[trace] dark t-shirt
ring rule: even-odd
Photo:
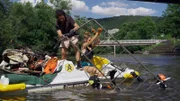
[[[93,53],[92,49],[91,50],[89,48],[92,48],[92,46],[90,45],[89,48],[87,47],[86,50],[84,54],[81,54],[81,59],[83,61],[89,62],[89,60],[88,59],[90,59],[90,60],[93,58],[94,53]],[[87,58],[89,58],[87,59]],[[87,57],[87,58],[86,57]]]
[[[57,20],[56,23],[56,30],[61,30],[62,34],[70,33],[69,32],[70,30],[74,28],[75,21],[74,20],[71,16],[67,15],[65,15],[65,24],[60,24],[62,23]],[[76,33],[75,32],[75,34],[76,34]]]

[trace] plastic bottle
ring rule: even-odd
[[[3,75],[2,75],[0,80],[0,84],[4,85],[8,85],[9,83],[9,78],[7,78]]]

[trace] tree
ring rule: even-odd
[[[1,53],[4,49],[9,48],[16,48],[16,46],[22,46],[27,47],[27,46],[35,51],[56,51],[52,49],[56,43],[55,37],[57,37],[55,26],[56,19],[55,18],[55,9],[44,2],[43,1],[39,3],[35,6],[32,6],[32,4],[28,2],[28,3],[11,2],[8,0],[0,0],[0,15],[3,15],[0,19],[0,30],[1,28],[0,35],[0,41],[1,39],[0,45],[2,46],[0,49]],[[67,11],[71,10],[70,9],[69,2],[61,0],[61,6],[58,6]]]
[[[116,39],[122,40],[124,39],[128,40],[129,39],[151,39],[156,32],[156,25],[154,21],[149,17],[145,17],[140,20],[141,21],[135,22],[129,22],[123,23],[123,25],[119,28],[120,30],[119,32],[115,34]],[[136,50],[140,50],[144,47],[138,46],[133,46],[135,47],[129,46],[131,47],[126,47],[132,52]],[[122,51],[121,48],[117,48],[118,50],[116,51],[120,53]]]
[[[160,28],[162,28],[161,32],[165,34],[166,36],[166,34],[170,34],[171,36],[176,38],[180,38],[180,34],[179,36],[180,30],[180,5],[178,4],[169,4],[167,8],[163,13],[164,21],[163,19],[162,25],[164,25]]]
[[[157,32],[155,32],[156,30],[156,25],[154,21],[149,17],[146,17],[144,18],[137,23],[138,29],[138,34],[140,35],[140,39],[149,39],[153,38],[155,33]]]
[[[8,15],[9,9],[11,7],[12,3],[8,0],[0,0],[0,17],[1,15],[0,22],[2,18],[4,18],[5,15]]]
[[[10,40],[9,39],[10,36],[6,33],[9,32],[9,29],[5,27],[7,24],[7,18],[9,15],[10,9],[12,5],[12,3],[8,0],[0,0],[0,47],[1,45],[0,50],[0,54],[5,48],[6,50],[6,47],[8,44]]]
[[[115,37],[120,40],[125,39],[140,39],[140,37],[137,31],[139,31],[137,29],[138,27],[136,22],[128,22],[124,23],[120,28],[120,31],[119,32],[115,34]]]
[[[65,11],[66,13],[70,14],[71,6],[72,8],[71,1],[69,0],[50,0],[50,1],[53,5],[55,9],[61,9]]]

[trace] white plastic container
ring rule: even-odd
[[[0,84],[4,85],[8,85],[9,83],[9,78],[7,78],[3,75],[2,75],[0,80]]]

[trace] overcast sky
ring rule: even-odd
[[[162,3],[158,3],[140,2],[136,1],[120,0],[70,0],[72,4],[72,12],[73,16],[74,14],[87,17],[88,19],[89,17],[96,18],[100,18],[116,16],[125,15],[144,15],[157,16],[161,16],[163,11],[166,9],[167,5],[167,4]],[[24,2],[30,2],[34,5],[36,5],[38,1],[39,2],[42,0],[15,0],[23,3]],[[49,4],[48,0],[44,0]]]

